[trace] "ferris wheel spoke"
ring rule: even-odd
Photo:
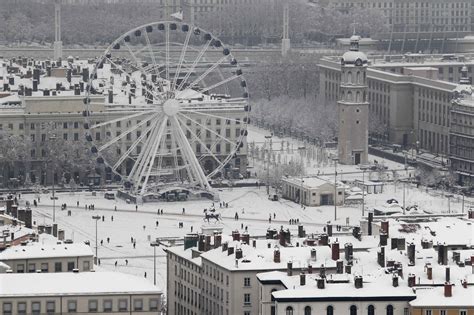
[[[156,113],[156,110],[151,110],[149,111],[141,111],[141,112],[126,116],[121,117],[116,119],[111,120],[101,123],[93,125],[88,128],[93,129],[94,129],[98,128],[112,124],[126,120],[138,117],[144,115],[148,115],[154,113]]]
[[[221,81],[212,85],[199,90],[200,93],[204,93],[218,87],[223,85],[231,81],[240,77],[240,75],[234,75]]]
[[[121,156],[117,162],[116,162],[112,168],[114,170],[115,170],[122,165],[121,164],[129,157],[131,157],[130,155],[133,151],[141,142],[146,136],[154,127],[155,126],[149,126],[144,132],[130,147],[125,153],[125,154]]]
[[[179,128],[179,126],[175,126],[174,121],[170,119],[172,132],[170,133],[171,137],[171,147],[170,152],[172,152],[175,170],[175,173],[179,166],[178,163],[178,150],[179,146],[177,142],[176,135],[176,130],[173,129]],[[179,181],[179,171],[177,171],[176,175]]]
[[[222,116],[217,115],[204,112],[205,111],[189,110],[184,109],[179,111],[181,112],[200,115],[204,116],[211,117],[219,119],[231,121],[239,124],[243,122],[241,121],[233,118]]]
[[[154,146],[155,147],[151,150],[152,154],[148,157],[148,160],[143,169],[144,172],[146,169],[146,176],[143,172],[140,176],[140,181],[143,177],[144,178],[144,182],[142,184],[142,188],[141,192],[143,195],[146,191],[146,187],[150,176],[151,171],[152,171],[156,156],[160,145],[160,141],[155,141]],[[164,130],[166,127],[167,123],[167,119],[164,119],[160,127],[160,129],[158,133],[158,139],[161,140]]]
[[[192,88],[197,84],[203,80],[205,78],[214,70],[225,61],[228,57],[229,56],[224,56],[216,62],[210,67],[188,86],[188,88]]]
[[[215,146],[217,142],[215,143],[211,149],[207,148],[207,146],[187,125],[185,125],[183,121],[179,118],[177,118],[181,125],[185,127],[185,129],[189,131],[193,139],[197,140],[198,143],[208,152],[209,156],[213,157],[218,163],[222,168],[224,166],[220,160],[213,154],[212,150]],[[200,162],[202,159],[202,157],[200,157],[199,160]]]
[[[166,26],[165,37],[166,37],[165,44],[165,52],[166,54],[165,59],[165,64],[166,70],[165,77],[168,82],[169,80],[169,47],[170,42],[169,38],[170,34],[170,29],[169,24],[167,28]]]
[[[204,189],[211,189],[207,179],[195,155],[195,154],[185,136],[183,130],[179,127],[179,123],[176,116],[171,117],[174,121],[174,123],[180,128],[177,128],[177,139],[179,142],[182,149],[183,154],[186,158],[190,166],[188,170],[189,170],[188,175],[189,173],[190,178],[193,178],[193,182],[197,183]]]
[[[180,91],[189,78],[189,77],[194,71],[197,64],[203,56],[209,47],[211,43],[211,40],[208,40],[206,44],[204,45],[199,54],[193,62],[193,63],[189,69],[188,67],[188,70],[185,76],[181,82],[176,90]]]
[[[136,130],[158,116],[159,114],[157,113],[144,120],[130,128],[123,132],[119,135],[115,137],[111,140],[99,148],[98,151],[100,152],[104,150],[117,142],[127,135]]]
[[[213,130],[208,128],[204,125],[200,123],[188,116],[182,113],[179,113],[179,115],[181,115],[187,119],[191,120],[191,121],[213,134],[234,146],[238,146],[238,143],[232,141],[222,136]]]
[[[132,179],[137,183],[141,181],[140,175],[144,166],[147,157],[150,153],[150,151],[152,148],[153,144],[156,139],[157,134],[159,131],[159,126],[161,126],[162,125],[155,124],[152,131],[151,132],[150,137],[148,137],[144,146],[145,150],[141,151],[136,160],[129,175],[129,179]],[[162,120],[166,121],[166,118]]]
[[[172,85],[172,89],[173,91],[176,87],[177,79],[178,81],[179,77],[184,60],[188,46],[189,42],[192,32],[190,31],[188,31],[185,39],[184,44],[182,48],[178,65],[176,71],[173,81]]]
[[[157,76],[157,80],[159,80],[160,90],[163,91],[163,87],[162,83],[160,79],[159,67],[156,61],[155,54],[154,54],[150,39],[149,40],[148,32],[144,32],[147,45],[152,61],[153,65],[153,71],[156,75]]]

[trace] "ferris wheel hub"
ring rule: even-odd
[[[163,110],[166,115],[170,117],[174,116],[179,112],[180,106],[179,101],[178,101],[175,99],[170,99],[166,100],[163,106]]]

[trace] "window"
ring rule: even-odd
[[[48,272],[49,270],[49,266],[48,268],[49,264],[47,263],[41,263],[41,271],[44,272]]]
[[[89,312],[97,312],[98,310],[98,301],[96,300],[89,300],[88,303]]]
[[[111,312],[113,307],[113,305],[112,300],[104,300],[103,304],[103,308],[104,312]]]
[[[373,305],[369,305],[367,310],[367,314],[370,315],[374,315],[375,313],[375,309]]]
[[[244,311],[244,315],[249,315],[252,313],[249,311]]]
[[[55,312],[55,302],[53,301],[47,301],[46,306],[46,310],[48,315],[50,314],[54,314]]]
[[[289,306],[286,308],[286,313],[284,314],[289,315],[293,315],[293,307]]]
[[[460,310],[459,313],[461,315],[467,315],[467,310]]]
[[[68,140],[68,135],[69,134],[65,133],[63,135],[63,140],[67,140],[66,141]]]
[[[60,262],[56,262],[55,265],[55,272],[62,272],[62,263]]]
[[[244,296],[244,305],[251,305],[251,297],[249,293],[245,293]]]
[[[310,306],[306,306],[304,309],[304,315],[310,315],[312,314],[312,310]]]
[[[28,266],[28,272],[30,273],[34,273],[36,270],[36,264],[34,263],[29,263]]]
[[[32,302],[31,307],[32,314],[37,315],[39,315],[41,312],[41,303],[39,302]]]
[[[84,261],[83,264],[83,271],[90,271],[90,261]]]
[[[73,262],[68,262],[67,265],[67,271],[73,271],[73,270],[75,267],[75,263]]]
[[[3,314],[6,315],[11,315],[12,313],[12,304],[10,303],[3,303]]]
[[[440,310],[440,315],[447,315],[447,311],[445,310]]]
[[[26,312],[27,306],[25,302],[19,302],[17,305],[17,313],[20,314],[26,314]]]
[[[250,287],[250,277],[245,277],[244,280],[244,287]]]
[[[128,301],[125,299],[120,299],[119,302],[119,311],[127,311],[128,309]]]
[[[35,135],[33,134],[30,135],[31,141],[31,142],[35,142]]]
[[[32,123],[30,125],[30,130],[35,130],[35,125],[36,124]]]
[[[74,133],[74,141],[78,141],[79,139],[79,134],[78,133]]]
[[[135,299],[134,302],[134,310],[137,311],[142,311],[143,309],[143,300],[141,299]]]
[[[350,315],[357,315],[357,307],[355,305],[351,305],[350,308]]]
[[[24,273],[24,265],[22,264],[18,264],[17,267],[17,273]]]
[[[158,311],[159,305],[159,303],[158,299],[150,299],[149,304],[149,311]]]
[[[69,300],[67,304],[68,306],[68,311],[69,313],[73,313],[77,312],[77,301],[73,300]]]
[[[73,127],[74,125],[74,129],[78,129],[79,127],[79,123],[78,122],[74,122]]]
[[[392,305],[388,305],[386,308],[386,314],[389,315],[393,315],[394,313],[394,307]]]

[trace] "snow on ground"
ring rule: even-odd
[[[163,202],[139,205],[137,211],[134,204],[128,204],[122,200],[106,200],[101,192],[94,197],[91,192],[77,192],[75,193],[57,193],[56,210],[56,220],[60,228],[65,230],[66,238],[79,242],[89,240],[93,249],[95,245],[95,223],[91,216],[96,215],[104,216],[104,221],[98,220],[98,239],[99,245],[98,254],[101,261],[100,269],[124,272],[143,277],[146,272],[148,281],[153,281],[153,249],[149,243],[157,238],[181,237],[190,232],[199,232],[203,223],[203,209],[212,207],[212,201],[206,200],[179,202]],[[219,190],[220,199],[229,204],[228,208],[219,209],[219,203],[215,205],[222,215],[222,226],[225,234],[230,234],[232,230],[248,228],[251,236],[263,236],[269,227],[278,228],[283,225],[296,233],[297,225],[288,225],[288,219],[298,219],[305,227],[307,233],[321,232],[325,224],[334,219],[334,206],[310,207],[303,208],[299,205],[288,200],[272,201],[268,200],[265,187],[249,187],[245,188],[229,188]],[[440,193],[417,188],[407,184],[405,192],[406,205],[418,204],[422,210],[438,213],[447,212],[450,205],[451,212],[461,212],[461,201],[456,198],[449,200]],[[382,194],[367,194],[365,202],[367,209],[384,204],[388,199],[395,198],[402,204],[403,198],[403,184],[386,184]],[[52,224],[52,205],[51,194],[42,194],[39,206],[33,208],[36,224]],[[362,210],[361,205],[337,207],[338,224],[358,224]],[[166,254],[160,246],[156,249],[157,259],[157,284],[166,291]],[[253,129],[250,139],[263,140],[266,132]],[[28,199],[31,204],[36,195],[24,195],[20,201],[24,203]],[[67,211],[59,210],[62,203],[67,203],[67,208],[73,213],[67,217]],[[334,166],[328,165],[319,172],[333,172]],[[400,169],[404,166],[390,161],[389,167]],[[354,167],[340,166],[341,171],[354,171]],[[95,210],[86,210],[85,205],[95,204]],[[297,141],[285,138],[295,146],[299,145]],[[157,215],[157,209],[163,209],[164,215]],[[136,248],[134,248],[131,238],[136,239]],[[234,218],[236,212],[240,218],[237,222]],[[183,222],[183,228],[178,228],[179,222]],[[366,172],[365,176],[370,179],[370,172]],[[466,199],[466,210],[470,201]],[[359,173],[351,176],[363,176]],[[272,222],[268,222],[271,214]],[[181,213],[185,207],[185,214]],[[256,167],[263,166],[257,163]]]

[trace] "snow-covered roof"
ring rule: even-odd
[[[228,255],[226,251],[223,252],[221,248],[214,249],[201,254],[202,259],[210,261],[228,270],[234,271],[245,270],[278,270],[287,269],[287,262],[292,262],[295,269],[306,268],[310,264],[315,267],[323,265],[327,268],[335,268],[336,262],[330,259],[331,255],[331,248],[328,246],[319,246],[311,247],[307,246],[301,247],[280,247],[276,245],[276,241],[272,240],[257,240],[257,247],[246,245],[236,241],[230,242],[228,246],[235,247],[234,254]],[[237,260],[239,262],[236,264],[235,252],[239,247],[242,251],[242,258]],[[274,262],[274,252],[277,248],[280,252],[280,263]],[[311,248],[317,249],[317,259],[312,261],[311,257]],[[270,249],[267,245],[270,242],[272,245]]]
[[[442,286],[437,287],[421,288],[416,289],[416,293],[417,297],[416,300],[411,301],[410,304],[413,307],[455,307],[459,308],[468,307],[474,307],[474,286],[469,286],[466,288],[462,287],[458,282],[456,285],[452,287],[452,297],[444,297],[444,287]]]
[[[70,295],[124,294],[150,294],[157,295],[162,293],[161,289],[153,285],[147,280],[143,278],[117,272],[85,272],[81,273],[20,273],[0,274],[0,296],[6,297],[47,296]]]
[[[293,276],[289,276],[285,273],[281,272],[274,272],[269,275],[259,274],[256,276],[260,279],[270,280],[271,277],[282,282],[287,289],[273,292],[272,295],[278,301],[305,300],[329,300],[332,298],[342,299],[346,298],[349,300],[369,298],[370,299],[382,299],[390,297],[401,300],[413,300],[415,297],[414,291],[405,284],[401,284],[393,288],[391,275],[382,275],[378,277],[370,277],[367,279],[363,279],[363,287],[358,289],[355,288],[353,275],[343,274],[335,274],[327,275],[326,281],[324,290],[316,287],[316,280],[320,275],[314,274],[306,274],[306,285],[300,285],[299,279],[299,275]],[[331,280],[338,280],[337,283],[331,283]]]
[[[94,256],[91,247],[83,243],[63,244],[65,243],[57,244],[43,244],[36,242],[31,242],[24,246],[19,245],[10,247],[1,252],[0,253],[0,261],[24,259],[50,258],[55,257],[65,257]]]

